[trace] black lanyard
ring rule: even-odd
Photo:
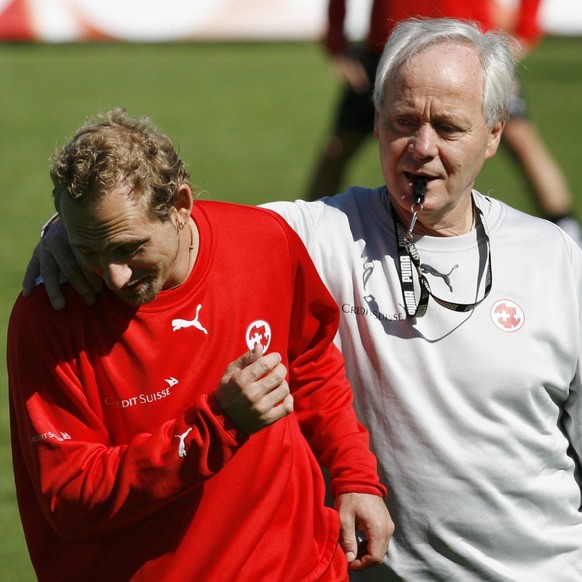
[[[434,295],[431,290],[429,282],[420,267],[420,257],[412,238],[411,231],[413,227],[407,232],[404,227],[398,219],[392,204],[391,209],[396,231],[399,260],[398,268],[404,304],[408,318],[421,317],[425,315],[427,309],[429,297],[433,298],[438,304],[450,310],[460,312],[466,312],[473,309],[487,297],[492,287],[491,253],[489,236],[485,220],[481,209],[473,202],[476,213],[476,229],[482,224],[487,246],[487,263],[486,284],[484,296],[476,302],[468,304],[462,304],[446,301]],[[414,290],[413,265],[417,273],[420,285],[420,297],[417,304]],[[415,221],[416,213],[414,213],[413,221]]]

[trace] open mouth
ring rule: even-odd
[[[422,180],[427,183],[435,179],[435,178],[426,175],[413,173],[409,172],[404,172],[404,174],[410,182],[412,186],[418,180]]]

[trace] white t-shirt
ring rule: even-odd
[[[434,294],[446,301],[471,304],[484,296],[487,267],[491,264],[492,286],[489,295],[471,311],[451,312],[430,298],[425,317],[407,320],[399,277],[395,227],[385,189],[352,188],[344,194],[314,202],[283,202],[265,205],[283,215],[304,241],[319,272],[337,302],[342,315],[337,341],[344,355],[360,421],[368,428],[383,482],[389,487],[387,503],[396,527],[384,565],[353,576],[353,580],[459,581],[580,582],[582,578],[582,538],[581,487],[575,471],[582,461],[582,403],[580,369],[582,317],[582,251],[557,226],[517,211],[497,200],[472,192],[476,204],[483,212],[490,241],[490,261],[483,228],[455,237],[414,237],[424,272]]]

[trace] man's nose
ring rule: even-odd
[[[114,291],[117,291],[123,288],[131,279],[131,269],[125,264],[124,264],[110,262],[103,265],[102,276],[108,288]]]
[[[411,138],[408,147],[409,153],[418,159],[433,158],[437,156],[438,152],[437,141],[438,143],[438,136],[435,130],[430,125],[422,125]]]

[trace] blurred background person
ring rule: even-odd
[[[344,0],[329,0],[327,29],[323,44],[331,57],[333,69],[344,84],[329,134],[325,139],[308,184],[304,197],[310,201],[342,191],[344,175],[350,163],[373,133],[374,109],[371,96],[375,71],[386,40],[396,23],[410,17],[448,17],[478,21],[484,29],[501,28],[516,38],[515,53],[521,60],[535,45],[542,35],[537,20],[541,0],[372,0],[367,38],[362,44],[349,42],[345,28],[346,16],[349,3]],[[573,197],[564,173],[544,142],[539,132],[527,115],[527,106],[517,80],[512,98],[510,116],[503,135],[503,142],[524,175],[540,215],[559,225],[582,246],[582,232],[576,218]]]

